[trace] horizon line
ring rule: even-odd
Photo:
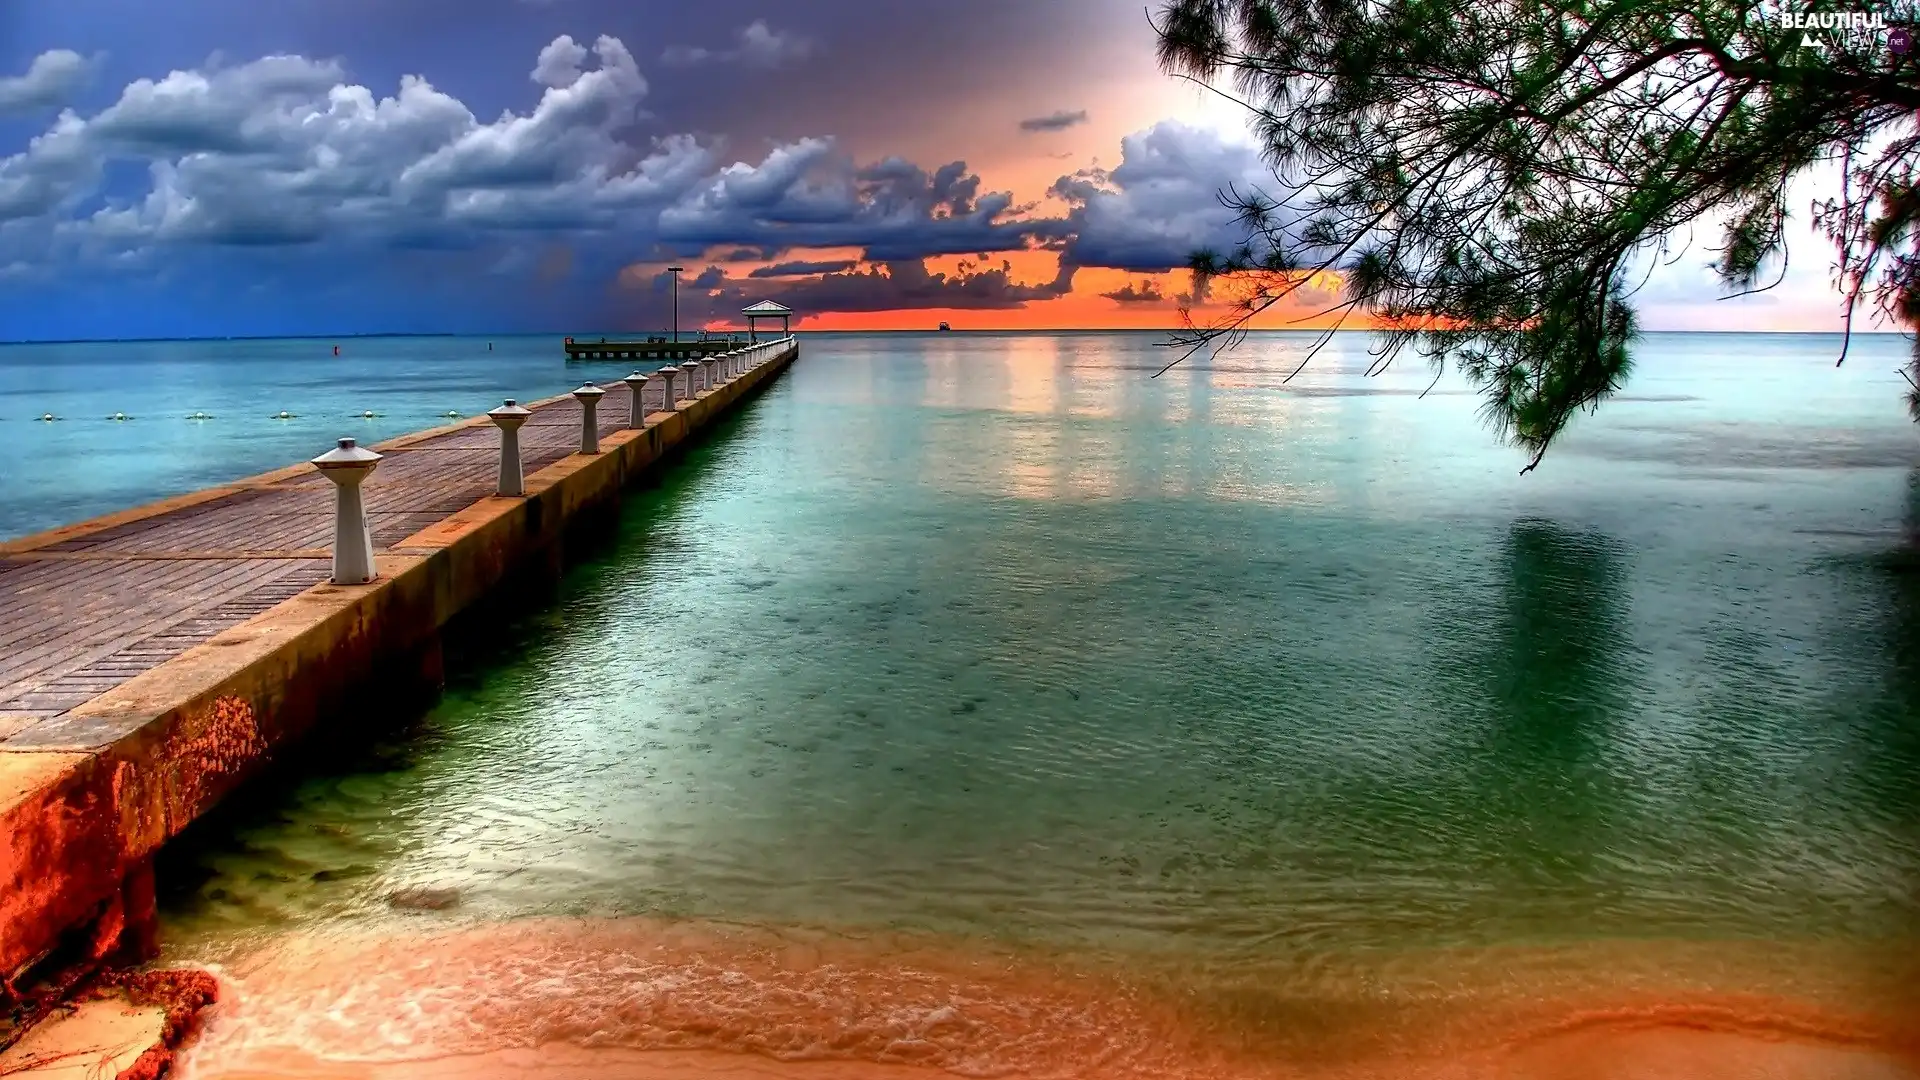
[[[35,345],[181,343],[269,341],[342,341],[405,338],[437,338],[496,339],[582,336],[580,332],[530,331],[496,333],[441,331],[431,332],[379,331],[335,334],[278,334],[154,336],[119,338],[36,338],[0,340],[0,347]],[[1017,334],[1107,333],[1121,334],[1186,333],[1179,328],[1101,327],[1066,327],[1032,328],[990,327],[965,328],[794,329],[795,334],[846,334],[850,335],[974,333]],[[1653,334],[1846,336],[1845,330],[1780,330],[1658,329],[1641,331],[1642,336]],[[1281,334],[1372,333],[1376,328],[1312,329],[1265,328],[1242,331],[1247,335]],[[1913,331],[1894,329],[1852,330],[1852,336],[1912,336]],[[631,330],[613,332],[623,334],[649,334],[663,331]]]

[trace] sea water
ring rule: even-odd
[[[1920,1025],[1920,498],[1920,436],[1903,413],[1900,338],[1855,339],[1778,335],[1649,335],[1627,390],[1573,427],[1533,473],[1479,421],[1472,388],[1412,363],[1367,376],[1369,338],[1342,334],[1298,371],[1315,339],[1272,334],[1154,375],[1172,357],[1151,334],[808,335],[790,372],[623,507],[615,538],[567,576],[559,596],[455,659],[444,699],[421,719],[281,773],[187,839],[165,864],[167,960],[215,964],[228,994],[189,1064],[190,1076],[887,1074],[935,1068],[972,1076],[1894,1076]],[[5,424],[10,442],[49,469],[4,501],[11,532],[296,460],[377,408],[385,435],[578,380],[548,343],[422,339],[309,358],[317,343],[167,347],[112,359],[108,378],[1,361],[9,421],[36,379],[74,422]],[[130,395],[137,422],[99,421]],[[305,426],[264,420],[285,399]],[[177,420],[207,399],[219,422]]]

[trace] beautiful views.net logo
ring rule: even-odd
[[[1824,52],[1842,36],[1871,35],[1884,38],[1887,47],[1897,55],[1905,55],[1912,46],[1912,33],[1906,26],[1891,25],[1884,13],[1865,11],[1822,11],[1784,10],[1777,13],[1774,19],[1780,28],[1801,33],[1800,46]]]

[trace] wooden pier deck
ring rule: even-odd
[[[443,624],[529,558],[554,558],[570,518],[617,497],[619,489],[672,448],[782,371],[798,352],[791,339],[761,347],[748,370],[629,429],[630,390],[613,382],[598,407],[599,454],[580,454],[581,406],[568,394],[535,403],[520,436],[527,481],[525,497],[496,496],[500,436],[485,415],[377,445],[383,459],[363,487],[380,576],[367,586],[328,584],[335,493],[331,482],[306,463],[0,545],[0,1005],[16,975],[46,953],[61,932],[96,919],[151,854],[283,744],[344,703],[387,661],[433,651]],[[648,401],[662,401],[657,380],[647,386]]]

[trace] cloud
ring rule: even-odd
[[[675,45],[667,48],[661,55],[661,62],[671,67],[689,67],[698,65],[718,58],[721,54],[703,47]]]
[[[803,59],[813,52],[814,44],[808,39],[788,33],[771,30],[764,20],[756,20],[741,31],[740,55],[746,62],[765,67],[773,67],[791,61]]]
[[[1058,298],[1071,290],[1071,271],[1045,282],[1025,283],[1015,280],[1009,261],[990,267],[964,260],[954,273],[929,271],[921,259],[902,259],[869,267],[787,281],[769,280],[752,273],[746,279],[726,278],[690,306],[685,292],[681,297],[682,310],[707,318],[729,318],[752,300],[774,299],[804,314],[869,312],[914,309],[1012,310],[1031,302]],[[702,279],[721,271],[718,266],[709,266]]]
[[[804,59],[814,53],[816,46],[812,40],[794,33],[772,29],[765,20],[757,19],[738,31],[736,44],[733,48],[716,50],[697,46],[671,46],[661,55],[662,62],[670,66],[689,67],[705,64],[725,64],[740,63],[759,68],[771,69]]]
[[[57,49],[44,52],[35,57],[24,74],[16,76],[0,76],[0,115],[56,109],[66,104],[74,93],[87,81],[91,66],[87,59],[72,50]]]
[[[690,196],[660,212],[658,236],[683,251],[700,251],[726,243],[778,250],[861,247],[868,258],[877,262],[1022,249],[1034,241],[1055,236],[1060,220],[1017,215],[1011,193],[980,191],[982,180],[957,161],[929,172],[896,156],[860,168],[829,139],[805,139],[774,149],[757,167],[738,162],[721,170]]]
[[[531,77],[546,88],[533,110],[483,123],[463,104],[416,75],[404,78],[390,98],[348,82],[337,62],[274,55],[232,68],[178,72],[129,84],[114,103],[88,120],[69,113],[21,152],[0,160],[0,222],[51,216],[52,230],[75,244],[118,249],[178,241],[236,244],[281,244],[358,238],[388,246],[460,247],[488,230],[608,229],[639,208],[668,204],[712,171],[711,151],[688,136],[670,136],[641,151],[619,138],[636,117],[648,86],[621,42],[602,36],[590,50],[596,65],[586,70],[587,50],[562,36],[543,49]],[[149,183],[145,197],[107,199],[107,205],[85,216],[67,214],[96,193],[109,164],[145,165]],[[8,249],[6,228],[0,225],[0,253]]]
[[[537,84],[552,88],[564,88],[572,86],[583,74],[582,67],[588,55],[587,49],[574,41],[570,35],[562,35],[545,47],[538,56],[535,68],[528,77]]]
[[[1069,111],[1061,110],[1048,115],[1020,120],[1018,127],[1024,132],[1054,132],[1063,130],[1088,121],[1088,113],[1084,110]]]
[[[33,139],[25,150],[0,161],[0,231],[17,222],[30,223],[51,214],[99,181],[101,163],[86,142],[84,122],[69,114],[62,116],[49,131]],[[21,259],[32,257],[31,246],[10,254],[4,245],[0,245],[0,262],[7,262],[9,254]]]
[[[757,268],[749,272],[749,278],[770,278],[804,276],[845,272],[857,265],[857,260],[841,260],[811,261],[791,261],[769,266]]]
[[[1087,169],[1057,179],[1049,193],[1069,206],[1061,257],[1077,265],[1149,273],[1185,267],[1198,248],[1229,252],[1247,240],[1245,230],[1220,203],[1220,191],[1235,184],[1242,190],[1272,183],[1272,175],[1253,146],[1174,121],[1166,121],[1123,138],[1121,163],[1111,170]]]
[[[1142,279],[1137,282],[1132,282],[1118,289],[1099,294],[1122,305],[1156,303],[1163,303],[1166,299],[1158,284],[1150,279]]]
[[[88,119],[69,112],[23,150],[0,160],[0,223],[0,256],[41,254],[50,235],[69,247],[108,255],[186,242],[250,246],[327,243],[419,250],[461,250],[494,236],[582,234],[637,257],[654,244],[686,257],[720,246],[750,249],[762,260],[796,248],[860,248],[875,262],[1012,250],[1058,239],[1059,220],[1023,216],[1008,192],[985,192],[980,178],[956,160],[929,171],[896,156],[861,167],[829,138],[805,138],[771,148],[759,161],[721,164],[713,147],[689,135],[667,135],[637,147],[626,139],[649,87],[619,40],[602,36],[590,48],[562,35],[541,49],[528,77],[542,90],[534,108],[486,122],[421,76],[405,76],[390,97],[349,81],[338,62],[274,55],[241,65],[135,81],[112,104]],[[143,195],[103,190],[103,178],[115,164],[141,166],[147,179]]]
[[[761,249],[741,247],[709,253],[708,257],[721,262],[764,262],[778,258],[781,253],[778,249]],[[661,255],[671,255],[671,251],[662,251]]]
[[[752,160],[722,158],[715,144],[687,133],[634,138],[650,87],[623,42],[603,35],[590,45],[563,34],[541,48],[526,71],[538,100],[488,120],[417,74],[382,95],[351,80],[340,61],[281,55],[136,80],[94,115],[65,111],[42,133],[0,161],[0,266],[28,266],[46,282],[87,280],[103,272],[159,277],[188,265],[248,267],[243,276],[270,273],[294,295],[307,287],[332,289],[354,267],[407,265],[420,279],[451,283],[482,273],[501,284],[609,283],[634,264],[696,259],[719,266],[776,262],[738,277],[713,269],[701,289],[729,302],[772,294],[805,311],[875,311],[893,307],[1010,308],[1063,295],[1081,266],[1151,273],[1184,266],[1194,246],[1238,242],[1216,190],[1261,174],[1253,149],[1174,123],[1126,137],[1118,167],[1063,176],[1053,186],[1056,207],[1022,206],[957,160],[927,168],[898,156],[860,163],[830,137],[801,138],[773,145]],[[1053,280],[1019,281],[999,254],[1038,248],[1060,253]],[[633,291],[569,287],[574,295],[627,304]],[[1142,284],[1108,294],[1119,303],[1147,302],[1153,286]],[[958,271],[931,272],[926,259],[964,257]]]

